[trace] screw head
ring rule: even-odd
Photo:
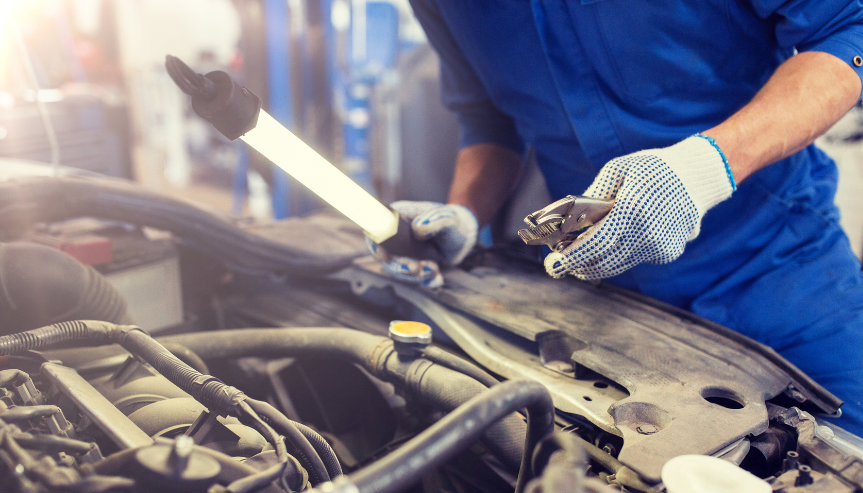
[[[636,431],[640,434],[645,435],[650,435],[655,433],[659,431],[658,427],[652,424],[646,423],[642,423],[636,427]]]

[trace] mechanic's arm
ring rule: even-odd
[[[824,133],[856,104],[861,94],[861,79],[847,63],[828,53],[812,51],[801,53],[790,58],[779,67],[768,82],[750,103],[721,124],[702,133],[713,138],[725,155],[736,182],[739,183],[757,170],[787,157],[806,147]]]
[[[641,263],[662,264],[672,262],[682,254],[687,243],[698,236],[702,218],[707,211],[733,194],[737,184],[753,173],[806,147],[837,121],[861,98],[861,76],[845,61],[827,52],[807,51],[792,57],[782,64],[749,104],[719,125],[667,148],[642,151],[615,159],[606,164],[584,195],[615,200],[615,204],[608,216],[581,236],[563,251],[551,253],[545,260],[546,271],[556,279],[570,273],[582,279],[591,280],[615,276]]]
[[[474,144],[463,149],[458,153],[454,175],[448,198],[450,204],[463,205],[472,211],[476,217],[480,226],[488,224],[512,192],[521,171],[522,161],[519,155],[506,147],[493,144]]]

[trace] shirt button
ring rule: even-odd
[[[862,57],[858,55],[853,57],[853,64],[857,67],[859,67],[863,66],[863,57]]]

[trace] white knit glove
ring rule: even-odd
[[[685,244],[698,236],[702,218],[708,210],[731,195],[737,187],[725,158],[712,138],[698,134],[668,148],[642,151],[611,160],[602,168],[594,181],[583,195],[605,199],[614,198],[616,202],[609,214],[561,252],[553,252],[545,258],[547,273],[556,279],[571,274],[585,281],[615,276],[641,263],[665,264],[677,259],[684,252]]]
[[[434,202],[398,201],[391,204],[391,208],[398,212],[404,218],[410,220],[414,237],[435,242],[438,249],[443,255],[445,265],[456,265],[461,263],[477,242],[478,222],[474,214],[466,207],[459,205],[447,205]],[[436,262],[428,260],[418,260],[413,258],[390,255],[381,246],[366,237],[367,245],[372,254],[381,262],[387,273],[398,279],[423,285],[429,287],[439,287],[443,285],[443,278]]]

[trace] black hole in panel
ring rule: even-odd
[[[709,396],[703,398],[711,403],[718,405],[725,408],[734,410],[741,409],[745,406],[741,403],[736,401],[730,398],[718,396]]]

